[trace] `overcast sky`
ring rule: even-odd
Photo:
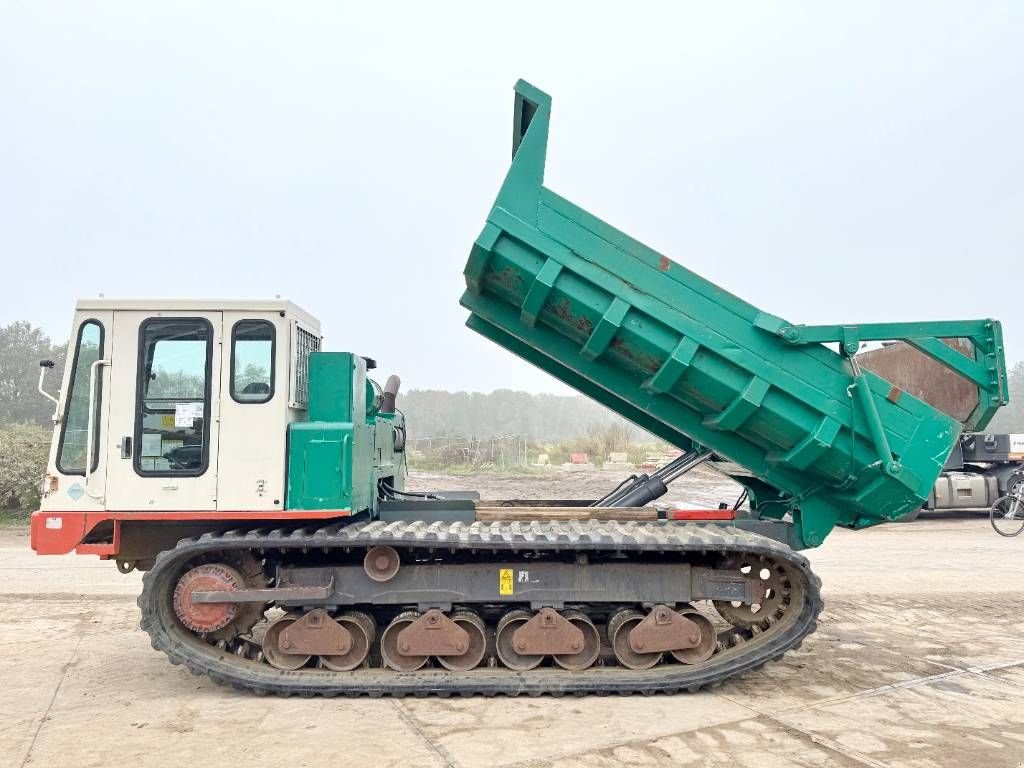
[[[24,318],[64,340],[77,297],[289,297],[321,319],[329,348],[373,355],[408,388],[565,390],[552,379],[464,328],[461,271],[509,163],[514,81],[522,76],[554,96],[546,186],[772,314],[807,323],[995,317],[1003,320],[1010,359],[1024,358],[1024,3],[597,4],[593,2],[387,3],[254,3],[53,3],[0,1],[0,251],[4,286],[0,325]]]

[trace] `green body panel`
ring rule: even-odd
[[[368,383],[365,359],[351,353],[316,352],[309,355],[308,421],[293,422],[289,427],[286,496],[286,509],[347,510],[353,513],[376,510],[378,478],[392,478],[392,485],[400,490],[404,488],[405,464],[394,448],[395,428],[405,428],[401,414],[378,414],[379,401],[372,394],[380,389]]]
[[[697,442],[746,470],[735,478],[749,487],[757,516],[778,518],[791,513],[804,546],[817,546],[835,524],[858,528],[899,517],[923,504],[961,430],[962,424],[857,366],[850,356],[864,340],[901,337],[979,386],[979,406],[967,424],[980,429],[1006,399],[1005,363],[997,321],[814,327],[795,326],[762,311],[675,263],[542,186],[551,98],[522,81],[517,86],[512,166],[466,265],[463,305],[470,310],[469,327],[684,450]],[[975,360],[953,352],[937,339],[948,336],[966,336],[975,343]],[[823,340],[840,342],[842,355],[823,345]]]
[[[308,418],[310,422],[325,421],[352,421],[354,414],[362,415],[365,409],[366,393],[366,373],[365,362],[356,355],[346,352],[331,353],[318,352],[310,354],[308,362]]]
[[[377,414],[373,425],[375,453],[375,472],[377,478],[390,478],[390,485],[397,490],[404,491],[405,487],[406,468],[404,461],[404,454],[395,450],[395,436],[396,428],[404,430],[404,418],[399,414],[382,414]]]
[[[287,509],[321,509],[352,510],[354,429],[352,423],[338,422],[300,422],[291,424],[289,429],[286,504]]]

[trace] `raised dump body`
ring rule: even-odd
[[[474,246],[465,270],[467,288],[461,303],[472,312],[468,326],[666,440],[687,450],[696,442],[749,472],[735,477],[749,489],[754,516],[777,518],[792,512],[799,546],[817,546],[834,524],[857,528],[900,517],[924,503],[963,426],[981,430],[1007,396],[1000,323],[992,320],[809,327],[793,325],[742,300],[601,221],[542,186],[551,104],[549,96],[521,80],[517,85],[512,165],[485,226]],[[902,338],[978,389],[978,404],[962,423],[860,367],[852,358],[864,340]],[[938,340],[949,336],[969,340],[974,356],[968,356]],[[836,341],[839,352],[822,343]]]

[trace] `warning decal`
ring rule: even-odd
[[[499,594],[503,596],[508,595],[512,595],[514,591],[513,569],[499,569]]]

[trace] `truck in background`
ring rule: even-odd
[[[987,511],[997,498],[1015,492],[1024,481],[1024,433],[1003,434],[965,433],[954,448],[923,510],[968,510]]]

